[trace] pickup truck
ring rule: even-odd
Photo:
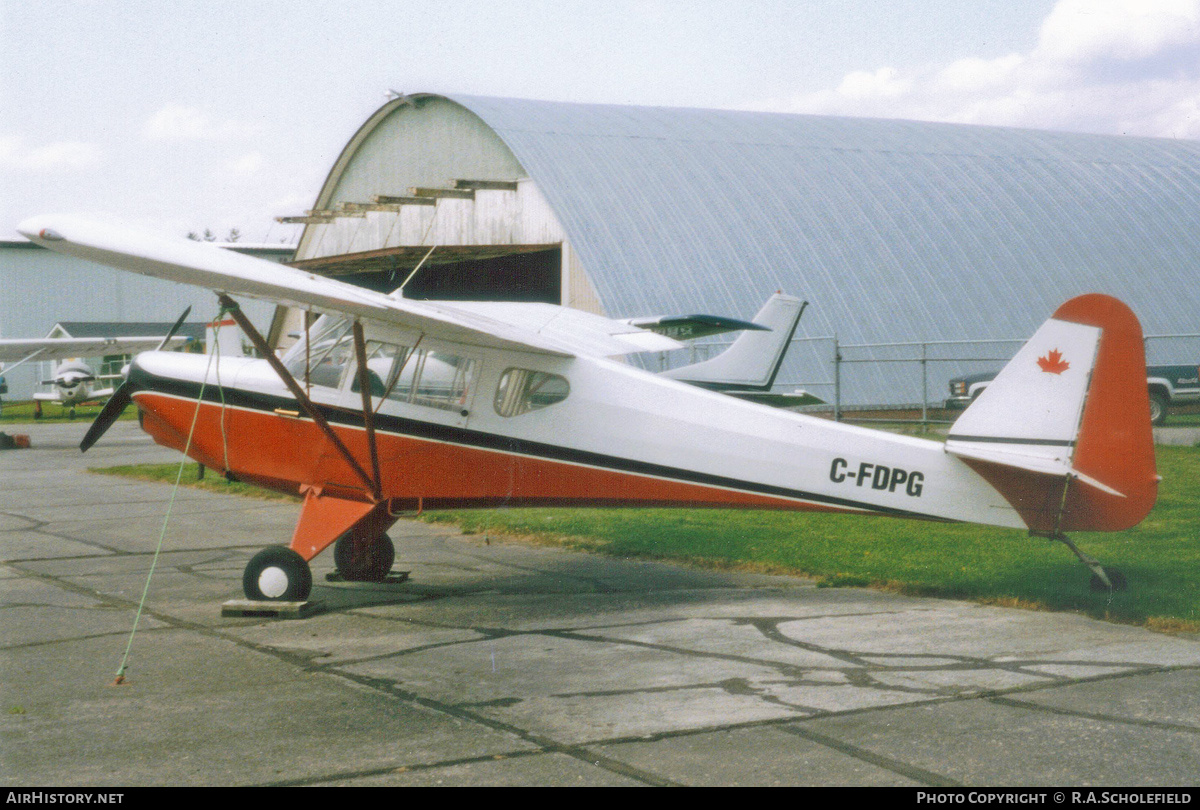
[[[1147,367],[1151,420],[1154,425],[1162,425],[1166,423],[1168,407],[1200,401],[1200,368],[1196,365],[1156,365]],[[969,405],[999,372],[984,372],[951,379],[949,385],[950,395],[944,406],[949,409],[961,409]]]

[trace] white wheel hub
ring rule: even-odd
[[[258,577],[258,586],[261,593],[268,598],[278,598],[286,592],[289,583],[287,574],[281,567],[271,566],[264,569]]]

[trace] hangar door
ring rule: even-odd
[[[370,289],[389,293],[404,284],[406,298],[421,300],[481,300],[535,302],[558,304],[562,301],[562,248],[555,245],[439,246],[430,253],[428,248],[407,246],[359,253],[330,256],[296,262],[293,266]]]

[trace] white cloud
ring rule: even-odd
[[[900,78],[896,70],[890,67],[884,67],[872,73],[867,71],[857,71],[847,75],[835,91],[839,97],[858,100],[881,99],[890,99],[903,96],[912,90],[912,80]]]
[[[1200,138],[1200,0],[1060,0],[1042,24],[1036,46],[1029,51],[992,59],[966,58],[951,63],[906,70],[893,67],[849,73],[836,88],[768,103],[771,108],[783,111],[928,120],[1181,138]]]
[[[230,120],[215,122],[202,111],[195,107],[181,104],[169,104],[152,115],[143,126],[142,134],[145,139],[174,141],[185,140],[225,140],[256,135],[261,130],[259,126]]]
[[[1148,58],[1169,48],[1196,43],[1200,37],[1200,5],[1194,0],[1061,0],[1042,24],[1036,53],[1050,59],[1074,62],[1102,59],[1134,60]]]
[[[937,73],[933,80],[935,86],[939,92],[952,93],[987,93],[1006,86],[1027,59],[1019,54],[1012,54],[1001,58],[989,60],[974,57],[961,59],[951,63]]]
[[[26,147],[22,138],[15,136],[0,137],[0,167],[12,170],[31,173],[53,173],[86,170],[97,166],[101,163],[102,152],[99,146],[93,143],[78,141],[60,141],[36,147]]]

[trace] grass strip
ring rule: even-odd
[[[1088,586],[1090,573],[1063,545],[1018,531],[983,526],[818,513],[703,509],[582,509],[564,508],[468,510],[425,513],[424,521],[453,523],[466,533],[507,535],[527,541],[619,557],[683,562],[714,567],[806,576],[827,587],[854,586],[881,588],[914,595],[971,600],[987,604],[1078,612],[1097,618],[1172,632],[1200,633],[1200,447],[1156,447],[1162,483],[1156,507],[1141,525],[1121,533],[1074,533],[1071,538],[1089,555],[1124,571],[1130,588],[1114,594],[1092,592]],[[184,483],[216,491],[278,499],[290,498],[211,475],[197,482],[194,467],[184,473]],[[177,464],[105,468],[92,471],[174,482]]]

